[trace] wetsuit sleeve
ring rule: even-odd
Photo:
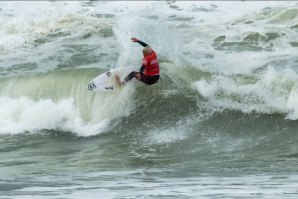
[[[148,64],[148,61],[145,59],[143,59],[141,68],[140,69],[140,73],[143,73],[144,72],[145,68]]]
[[[143,64],[140,69],[140,73],[143,74],[144,72],[145,66]]]
[[[138,42],[137,40],[138,43],[144,47],[149,46],[149,45],[144,42],[143,42],[139,40]]]
[[[147,61],[145,60],[144,59],[142,65],[140,69],[140,73],[143,74],[146,66],[147,65]],[[144,47],[150,46],[148,44],[144,42],[139,40],[138,42],[137,40],[138,43]]]

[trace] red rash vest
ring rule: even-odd
[[[159,67],[156,53],[153,50],[152,53],[143,58],[143,60],[142,65],[145,66],[144,74],[147,76],[152,76],[159,75]]]

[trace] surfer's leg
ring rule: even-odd
[[[141,74],[139,72],[135,74],[135,78],[140,81],[141,79]]]
[[[139,80],[148,85],[150,85],[155,84],[158,80],[159,79],[159,75],[153,76],[146,76],[142,74],[141,76],[141,80]]]
[[[147,84],[150,85],[155,84],[159,79],[159,75],[154,75],[156,76],[150,76],[148,79]]]
[[[132,71],[130,74],[129,73],[125,79],[126,82],[130,81],[133,77],[134,77],[139,80],[140,79],[139,74],[138,72]]]

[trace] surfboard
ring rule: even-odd
[[[93,79],[88,85],[88,89],[92,91],[112,91],[118,87],[124,86],[125,85],[120,83],[123,82],[125,77],[131,72],[134,71],[138,71],[137,67],[126,67],[124,68],[116,68],[101,74]]]

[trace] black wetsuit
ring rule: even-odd
[[[131,80],[132,78],[137,76],[137,74],[140,74],[141,76],[140,82],[141,81],[146,84],[149,85],[155,84],[159,79],[159,75],[150,76],[146,76],[144,73],[145,67],[146,66],[142,65],[139,72],[134,71],[129,74],[125,79],[127,81]],[[150,46],[144,42],[140,41],[137,41],[138,43],[144,47]]]

